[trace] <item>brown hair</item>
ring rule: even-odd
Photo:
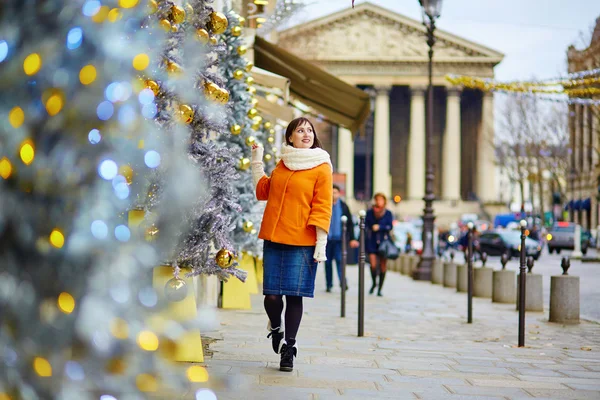
[[[378,197],[382,198],[384,200],[384,204],[387,204],[387,197],[382,193],[376,193],[373,197],[374,200]]]
[[[295,119],[290,122],[286,129],[285,138],[286,144],[292,146],[292,144],[290,140],[293,133],[297,127],[307,123],[309,124],[313,131],[314,139],[311,149],[318,148],[322,148],[321,142],[318,138],[317,133],[311,121],[304,117],[300,117]]]

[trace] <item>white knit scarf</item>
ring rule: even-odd
[[[281,153],[281,159],[287,168],[294,171],[311,169],[319,165],[326,163],[333,169],[330,159],[330,155],[324,150],[320,148],[309,149],[303,148],[295,148],[283,143]]]

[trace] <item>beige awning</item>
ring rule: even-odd
[[[265,114],[276,118],[287,123],[294,119],[294,114],[292,108],[288,106],[283,106],[269,101],[265,98],[261,96],[257,96],[256,98],[258,102],[256,106],[260,112]]]
[[[325,116],[329,120],[349,129],[354,132],[358,131],[362,126],[370,114],[370,102],[369,95],[361,90],[346,83],[316,66],[288,52],[256,35],[254,45],[254,63],[258,67],[284,77],[289,78],[291,82],[290,89],[291,95]]]
[[[265,88],[273,88],[278,89],[279,93],[284,101],[287,103],[289,99],[290,79],[286,77],[278,75],[258,67],[254,66],[251,72],[256,84]]]

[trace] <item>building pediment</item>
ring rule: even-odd
[[[419,22],[371,3],[362,3],[354,9],[350,8],[280,32],[278,45],[307,59],[319,62],[359,61],[386,62],[419,62],[428,60],[428,48],[425,37],[425,27]],[[440,30],[436,30],[436,38],[434,62],[471,62],[488,63],[494,65],[500,62],[503,57],[501,53]]]

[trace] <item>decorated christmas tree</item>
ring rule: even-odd
[[[221,108],[203,103],[204,93],[225,95],[225,91],[212,91],[212,76],[203,69],[205,53],[190,44],[195,66],[189,76],[202,76],[202,90],[180,90],[187,77],[175,47],[188,45],[192,41],[175,42],[174,36],[184,38],[184,24],[197,27],[210,22],[211,11],[199,0],[190,5],[188,19],[181,20],[180,8],[171,3],[158,2],[153,15],[136,0],[50,0],[38,1],[4,0],[0,20],[0,184],[0,355],[0,398],[20,399],[147,398],[149,392],[170,399],[185,392],[190,382],[204,382],[209,378],[203,367],[192,365],[181,371],[172,362],[177,340],[185,330],[185,323],[163,318],[164,298],[176,302],[187,289],[175,278],[158,292],[152,285],[152,271],[172,254],[182,232],[189,232],[189,219],[180,216],[196,216],[201,205],[205,214],[236,207],[232,190],[217,185],[234,170],[230,160],[211,139],[211,130],[220,128]],[[160,197],[153,207],[154,223],[161,231],[149,242],[124,217],[149,194]],[[198,226],[217,230],[204,237],[224,236],[229,224],[226,218],[214,215],[196,219]],[[192,104],[191,136],[185,121],[181,126],[172,123],[173,115],[183,118],[189,115],[188,104]],[[158,27],[167,16],[171,20],[168,34]],[[181,69],[181,78],[172,81],[163,69],[175,74]],[[153,83],[139,80],[139,74],[157,79]],[[160,190],[150,182],[160,176]],[[222,205],[218,196],[228,200]]]
[[[251,147],[255,142],[265,147],[264,163],[268,174],[273,169],[276,161],[276,150],[274,146],[274,138],[275,132],[272,122],[265,120],[259,113],[256,107],[257,101],[255,97],[257,90],[254,85],[254,79],[251,73],[253,66],[244,56],[247,50],[242,36],[243,32],[244,18],[237,15],[229,10],[227,17],[230,22],[228,29],[221,37],[226,49],[219,66],[222,75],[226,80],[226,87],[230,94],[231,100],[228,106],[227,113],[230,135],[222,137],[222,141],[226,142],[229,148],[236,149],[239,155],[239,160],[237,165],[239,178],[234,182],[236,192],[239,197],[242,211],[236,214],[234,220],[234,242],[238,251],[247,252],[256,255],[262,255],[262,241],[258,239],[257,232],[260,226],[264,209],[264,204],[257,201],[252,181],[250,167]]]
[[[156,1],[156,11],[147,18],[147,26],[158,23],[166,32],[165,45],[159,51],[159,63],[142,77],[144,84],[153,91],[156,97],[157,112],[155,120],[165,136],[174,130],[182,130],[186,139],[181,149],[188,153],[190,161],[203,175],[209,184],[205,191],[195,199],[194,207],[185,217],[185,228],[172,238],[173,245],[172,250],[163,256],[175,266],[174,272],[178,277],[180,267],[192,268],[186,275],[214,274],[225,280],[232,274],[243,280],[246,273],[236,268],[234,247],[232,240],[233,219],[241,210],[238,197],[233,184],[238,178],[236,167],[239,158],[238,149],[232,148],[219,139],[227,129],[225,104],[230,103],[230,96],[217,67],[220,56],[225,52],[225,46],[219,42],[219,36],[227,29],[228,21],[225,15],[210,8],[207,1],[194,0],[182,7],[167,1]],[[169,193],[161,188],[167,183],[160,171],[153,178],[150,191],[141,203],[148,212],[145,225],[146,231],[162,235],[164,230],[155,222],[157,207],[168,200]]]

